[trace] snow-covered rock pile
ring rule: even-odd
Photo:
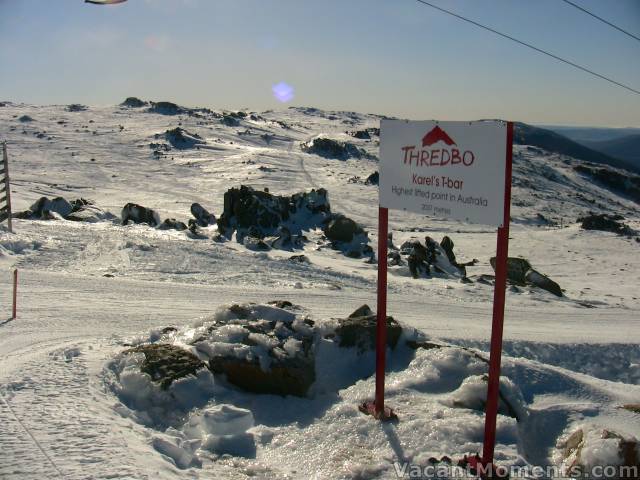
[[[165,139],[175,148],[180,149],[187,149],[197,147],[195,146],[206,144],[206,141],[198,134],[188,132],[188,131],[180,127],[165,131],[164,135]]]
[[[41,197],[27,210],[16,214],[17,218],[25,219],[40,220],[63,219],[75,221],[90,222],[109,221],[113,220],[115,216],[99,208],[91,201],[81,198],[76,199],[69,201],[62,197],[57,197],[50,199],[47,197]]]
[[[637,478],[640,473],[640,445],[635,437],[621,434],[609,429],[591,425],[586,425],[577,429],[558,442],[555,455],[559,460],[564,468],[572,477],[607,478]]]
[[[347,160],[351,158],[370,158],[370,155],[364,150],[349,142],[345,142],[323,137],[319,137],[302,144],[301,148],[304,152],[321,156],[330,159]]]
[[[231,188],[224,194],[224,210],[217,222],[220,234],[230,239],[235,231],[237,241],[254,250],[267,250],[271,248],[287,249],[300,248],[304,239],[301,232],[322,228],[332,247],[356,258],[373,253],[366,232],[351,219],[331,212],[327,191],[321,188],[307,192],[296,193],[290,196],[281,196],[272,194],[267,191],[260,191],[244,185],[239,188]]]

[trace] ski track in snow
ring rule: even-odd
[[[232,458],[206,459],[202,467],[181,470],[152,447],[157,432],[120,414],[120,402],[104,384],[104,364],[123,349],[124,341],[158,327],[190,325],[225,303],[285,299],[304,307],[317,319],[343,317],[362,304],[375,305],[376,267],[312,246],[319,233],[309,232],[311,243],[301,252],[253,253],[233,241],[221,244],[190,238],[185,233],[103,222],[94,224],[16,220],[16,236],[0,229],[0,315],[8,315],[11,290],[10,268],[20,268],[19,317],[11,322],[0,317],[0,477],[9,479],[50,478],[277,478],[394,477],[388,465],[395,459],[425,460],[420,455],[478,450],[481,440],[481,416],[444,408],[440,402],[452,391],[430,392],[428,382],[409,388],[411,373],[393,372],[389,378],[389,395],[404,420],[396,427],[381,427],[353,411],[357,402],[373,392],[371,378],[358,383],[329,400],[267,400],[288,421],[275,427],[274,442],[260,445],[255,459]],[[105,106],[71,114],[59,106],[12,105],[0,108],[0,125],[9,143],[15,211],[26,208],[41,196],[87,197],[116,215],[127,201],[154,208],[165,218],[187,219],[191,202],[199,202],[217,214],[221,213],[224,190],[244,184],[284,194],[321,187],[328,188],[333,211],[347,214],[365,227],[375,243],[377,222],[377,188],[361,183],[377,166],[375,159],[337,161],[303,153],[299,145],[321,134],[349,141],[376,156],[377,144],[348,137],[344,131],[376,126],[378,116],[296,109],[262,114],[262,119],[231,128],[220,125],[218,120],[153,114]],[[590,209],[623,214],[634,228],[640,227],[637,206],[573,172],[571,158],[515,147],[511,255],[523,255],[567,290],[565,300],[529,288],[507,294],[504,374],[522,387],[530,409],[530,419],[517,427],[503,418],[498,457],[513,463],[525,451],[527,461],[544,463],[563,428],[583,418],[639,433],[638,417],[615,410],[615,404],[640,402],[639,300],[636,241],[604,232],[583,232],[571,222]],[[490,332],[492,287],[440,279],[414,281],[402,267],[391,267],[389,274],[389,314],[435,338],[486,351]],[[495,249],[495,232],[488,228],[392,213],[390,225],[396,245],[411,237],[451,235],[458,258],[481,260],[469,274],[492,273],[487,261]],[[163,132],[179,123],[208,141],[201,149],[175,149],[155,159],[148,144],[164,141]],[[307,425],[297,425],[288,417],[315,408]],[[312,260],[310,265],[291,264],[287,257],[302,252]],[[537,213],[569,227],[540,226]],[[33,116],[36,121],[21,125],[13,115]],[[429,375],[417,367],[413,376]],[[265,133],[273,137],[268,143],[259,136]]]

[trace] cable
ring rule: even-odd
[[[640,37],[636,36],[629,32],[606,20],[593,13],[578,5],[569,0],[561,0],[568,4],[599,20],[604,23],[621,32],[638,41],[640,41]]]
[[[572,66],[578,69],[604,80],[623,88],[633,93],[640,95],[640,91],[616,81],[612,79],[565,59],[520,40],[486,26],[428,2],[424,0],[416,0],[417,2],[435,9],[486,30],[543,54]]]

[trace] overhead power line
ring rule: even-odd
[[[619,31],[640,42],[640,37],[637,36],[621,28],[614,24],[591,12],[569,0],[561,0],[568,4],[597,19],[602,22]]]
[[[425,0],[416,0],[417,2],[435,9],[486,30],[526,47],[574,67],[580,70],[616,85],[640,96],[640,91],[577,64],[573,62],[541,49],[530,44],[498,31],[494,29],[462,16],[433,4],[428,2]]]

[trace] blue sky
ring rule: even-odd
[[[45,104],[78,102],[97,105],[118,103],[128,96],[216,108],[274,109],[294,105],[395,115],[404,118],[453,120],[489,118],[520,120],[532,123],[640,127],[640,95],[636,95],[410,0],[132,0],[117,6],[94,6],[79,0],[0,0],[0,99]],[[640,44],[559,0],[431,0],[437,4],[640,89]],[[576,3],[640,36],[640,0],[574,0]],[[280,81],[294,86],[296,96],[286,105],[275,100],[270,88]]]

